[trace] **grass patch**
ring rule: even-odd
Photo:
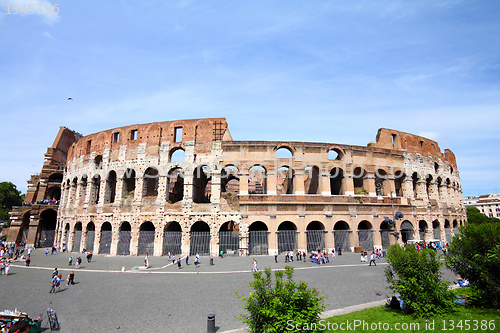
[[[500,332],[500,309],[490,309],[476,308],[465,306],[459,306],[457,312],[427,319],[404,315],[402,311],[388,310],[383,306],[371,308],[343,315],[328,318],[322,321],[324,327],[329,328],[321,331],[326,332],[336,332],[340,331],[359,332],[384,332],[387,330],[391,331],[418,332],[438,332],[443,333],[444,331],[455,332]],[[354,323],[360,324],[354,330]],[[435,326],[432,330],[432,322]],[[324,328],[319,325],[318,328]],[[366,323],[365,327],[361,326]]]

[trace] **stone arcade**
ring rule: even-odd
[[[233,141],[224,118],[173,121],[120,127],[82,137],[76,136],[67,151],[64,174],[60,180],[61,198],[53,231],[56,245],[67,244],[69,250],[119,255],[156,255],[197,253],[215,255],[221,250],[230,255],[274,254],[292,250],[311,250],[342,246],[345,252],[361,246],[366,250],[385,248],[396,241],[383,217],[392,217],[392,206],[405,215],[395,226],[402,236],[397,240],[402,243],[412,239],[449,241],[466,219],[459,176],[454,154],[449,150],[442,152],[436,142],[422,137],[390,129],[379,129],[375,142],[360,146],[326,143],[293,142]],[[10,240],[21,239],[25,228],[18,221],[12,230]]]

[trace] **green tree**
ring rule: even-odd
[[[242,307],[248,311],[248,313],[239,317],[240,320],[248,325],[251,333],[274,333],[307,331],[308,332],[318,332],[315,328],[310,329],[303,326],[306,322],[309,327],[318,326],[321,311],[324,310],[324,297],[314,288],[310,289],[304,281],[296,282],[292,281],[293,271],[292,267],[286,266],[284,271],[275,271],[275,286],[272,285],[271,268],[266,268],[263,272],[256,272],[250,285],[254,292],[251,292],[248,297],[240,296],[246,305]],[[283,280],[286,274],[286,281]]]
[[[473,294],[473,302],[480,305],[500,307],[500,224],[497,219],[487,218],[489,220],[477,223],[477,220],[470,221],[464,226],[460,228],[460,233],[453,238],[448,248],[447,266],[454,272],[464,278],[468,279],[470,283],[470,287]]]
[[[442,274],[440,268],[444,266],[440,261],[436,251],[429,249],[422,249],[418,252],[415,246],[411,245],[401,246],[396,244],[391,246],[388,251],[387,258],[388,266],[385,271],[386,278],[390,288],[395,292],[400,294],[404,302],[403,312],[407,314],[412,314],[416,317],[427,317],[451,312],[456,309],[455,297],[453,293],[448,290],[448,283],[442,278]]]
[[[488,217],[480,212],[478,208],[470,206],[468,207],[467,208],[467,222],[473,224],[480,224],[494,222],[500,222],[499,218]]]
[[[16,185],[10,182],[0,182],[0,220],[9,220],[9,214],[8,214],[11,210],[13,206],[17,206],[22,204],[23,198],[20,191],[17,190]]]

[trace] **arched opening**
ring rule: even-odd
[[[432,223],[433,229],[433,238],[440,241],[441,239],[441,235],[440,224],[438,220],[434,220]]]
[[[445,220],[445,222],[444,226],[445,232],[446,242],[451,242],[452,237],[451,230],[451,225],[449,220]]]
[[[377,196],[385,196],[389,194],[390,188],[390,187],[387,174],[385,170],[379,169],[375,172],[375,184],[376,192]]]
[[[202,255],[210,255],[210,228],[208,224],[203,221],[198,221],[192,225],[190,232],[190,255],[195,255],[197,254]]]
[[[125,171],[123,179],[123,184],[122,197],[127,198],[127,197],[131,197],[133,198],[135,190],[135,184],[136,174],[134,169],[129,168]]]
[[[331,195],[342,195],[344,194],[344,190],[342,185],[344,176],[344,173],[342,169],[338,167],[334,167],[330,172],[330,183]]]
[[[390,245],[390,230],[391,228],[387,222],[383,221],[384,222],[381,222],[379,231],[380,231],[381,238],[382,248],[387,249]]]
[[[413,240],[414,238],[414,231],[413,226],[411,222],[407,220],[406,220],[402,222],[400,230],[401,235],[402,239],[402,241],[405,245],[409,240]]]
[[[277,235],[278,237],[278,253],[282,253],[288,251],[294,251],[298,248],[297,245],[298,244],[297,239],[297,229],[296,225],[292,222],[288,221],[283,221],[278,227]]]
[[[193,182],[193,203],[210,203],[211,195],[211,189],[208,185],[211,180],[209,167],[207,165],[203,165],[197,167],[194,172],[193,177],[194,175]]]
[[[305,176],[304,184],[305,192],[308,194],[319,194],[320,189],[319,186],[319,174],[320,176],[319,168],[316,166],[309,166],[305,168],[305,172],[306,178]]]
[[[420,240],[425,241],[426,239],[427,230],[428,226],[426,221],[422,220],[420,221],[419,222],[419,228]]]
[[[458,235],[459,233],[458,224],[457,220],[453,220],[453,230],[454,236]]]
[[[307,252],[316,251],[322,251],[325,247],[325,228],[322,222],[316,221],[312,221],[307,225],[306,230]]]
[[[267,194],[267,184],[266,180],[267,176],[267,172],[265,168],[259,165],[254,165],[249,169],[248,192],[250,194]]]
[[[333,148],[335,149],[330,149],[328,152],[328,160],[340,160],[343,158],[343,154],[341,150],[337,148]]]
[[[61,184],[63,179],[63,175],[60,173],[52,173],[48,178],[48,183],[49,185],[56,184]]]
[[[354,192],[357,195],[367,195],[368,191],[364,188],[364,178],[366,177],[366,173],[364,169],[361,167],[356,167],[353,172],[353,176]]]
[[[334,228],[334,239],[335,249],[338,250],[340,245],[341,250],[350,252],[351,250],[350,239],[350,234],[351,232],[348,223],[344,221],[339,221],[335,223]]]
[[[94,205],[98,204],[100,195],[100,187],[101,179],[100,175],[96,175],[93,177],[92,184],[91,200],[89,204]]]
[[[63,245],[67,245],[69,241],[70,228],[70,224],[68,223],[66,223],[64,231],[63,240]],[[68,247],[68,252],[70,252],[70,250]]]
[[[173,168],[168,174],[168,199],[167,199],[169,203],[175,203],[183,200],[184,188],[184,171],[180,168]]]
[[[48,200],[52,200],[57,202],[60,200],[61,196],[61,190],[60,186],[53,186],[48,188],[45,194],[45,199]]]
[[[39,247],[50,247],[54,245],[55,235],[55,231],[57,223],[57,212],[52,209],[46,209],[40,214],[40,218],[38,230],[38,240]]]
[[[277,185],[276,191],[277,189],[277,194],[293,194],[293,189],[294,173],[293,169],[292,169],[287,166],[283,166],[277,169]]]
[[[238,194],[239,192],[239,186],[238,169],[234,166],[230,165],[232,166],[227,166],[222,169],[221,174],[221,192],[226,193]]]
[[[368,221],[361,221],[358,225],[358,236],[359,246],[363,248],[366,251],[372,251],[374,250],[373,243],[373,235],[372,224]]]
[[[110,171],[106,180],[106,185],[105,198],[104,202],[107,203],[113,203],[115,202],[116,190],[116,185],[117,179],[116,172],[114,171]]]
[[[417,198],[417,183],[418,185],[419,176],[417,172],[414,172],[412,175],[413,193],[413,197],[416,198]]]
[[[75,252],[79,253],[80,251],[81,242],[82,230],[82,224],[81,222],[77,222],[74,227],[74,232],[73,243],[72,252]]]
[[[138,255],[153,254],[154,252],[155,229],[155,228],[152,222],[145,222],[141,224],[139,230]]]
[[[267,225],[264,222],[258,221],[252,223],[249,227],[249,255],[268,255],[268,234],[269,234]]]
[[[22,221],[21,225],[19,229],[19,232],[16,239],[16,243],[20,243],[24,241],[27,241],[29,230],[30,217],[31,211],[28,211],[23,214]]]
[[[289,159],[293,158],[293,154],[292,150],[286,147],[282,147],[278,149],[277,149],[275,153],[275,158],[278,159]]]
[[[181,163],[185,162],[185,152],[183,149],[179,148],[175,149],[170,152],[170,162],[177,163]]]
[[[87,225],[86,232],[86,236],[85,251],[88,251],[93,252],[94,248],[95,232],[95,226],[93,222],[89,222]]]
[[[97,155],[94,159],[94,165],[97,170],[99,170],[103,169],[103,156],[101,155]]]
[[[99,247],[99,253],[102,254],[110,254],[110,251],[112,239],[112,226],[110,222],[104,222],[101,227]]]
[[[182,253],[182,229],[180,224],[176,221],[172,221],[167,223],[164,228],[164,232],[163,249],[162,254],[167,256],[170,251],[170,255],[178,255]]]
[[[79,195],[80,195],[78,199],[77,197],[78,206],[80,207],[83,207],[84,202],[85,204],[87,190],[88,180],[88,179],[87,175],[83,175],[80,181],[80,183],[79,185],[81,188]]]
[[[239,255],[239,227],[236,222],[232,221],[228,221],[221,226],[219,230],[219,254],[222,250],[222,252],[227,255]]]
[[[151,167],[147,169],[146,170],[144,174],[144,187],[143,192],[146,197],[156,197],[158,193],[159,174],[157,169],[152,167]]]
[[[130,253],[131,230],[131,226],[129,222],[123,222],[120,227],[119,232],[119,239],[117,247],[117,255],[129,255]]]
[[[432,192],[431,186],[433,182],[433,179],[432,175],[428,174],[426,178],[426,193],[428,198],[431,198],[431,190]]]
[[[403,191],[402,190],[403,184],[406,178],[406,175],[401,171],[399,170],[394,173],[395,180],[394,178],[395,192],[395,196],[400,197],[404,196],[403,195]]]

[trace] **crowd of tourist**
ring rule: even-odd
[[[59,200],[51,199],[45,199],[34,203],[29,203],[23,202],[22,205],[23,206],[42,205],[59,205]]]

